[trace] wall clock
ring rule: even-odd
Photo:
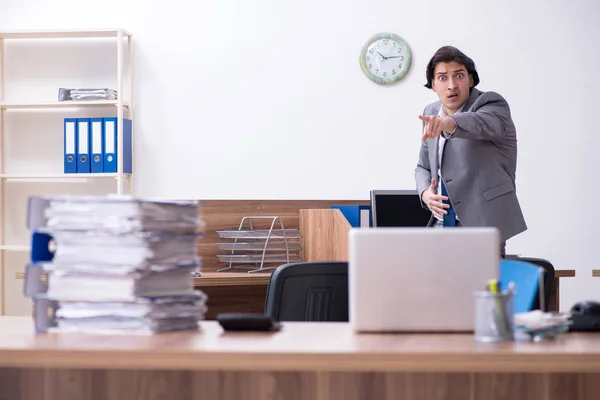
[[[411,61],[411,50],[407,43],[399,36],[393,33],[384,32],[371,36],[363,46],[359,57],[361,68],[365,75],[374,82],[383,85],[388,85],[396,82],[402,79],[407,73],[410,67]]]

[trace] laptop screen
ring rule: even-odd
[[[419,198],[416,190],[371,190],[371,203],[373,223],[373,227],[426,227],[431,216],[431,212],[421,206]]]

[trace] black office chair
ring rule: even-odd
[[[509,258],[523,261],[531,263],[543,268],[544,272],[544,310],[548,311],[549,305],[550,300],[554,286],[555,270],[553,266],[549,261],[544,259],[538,258],[515,256],[506,256]],[[532,306],[532,310],[541,309],[540,302],[540,294],[538,293],[535,298],[534,302]]]
[[[348,321],[349,310],[348,287],[348,262],[330,261],[332,262],[304,262],[285,264],[278,267],[270,277],[265,305],[265,314],[277,321]]]

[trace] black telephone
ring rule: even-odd
[[[571,323],[569,331],[576,332],[578,331],[583,332],[600,331],[600,302],[590,301],[583,301],[575,304],[571,309]]]
[[[281,328],[281,324],[277,321],[273,320],[272,318],[262,314],[240,313],[221,313],[216,316],[216,319],[225,331],[265,331],[269,332],[279,331]]]

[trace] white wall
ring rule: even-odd
[[[530,230],[509,242],[508,252],[547,257],[557,268],[577,268],[577,278],[563,280],[562,309],[582,298],[600,298],[600,283],[591,279],[600,234],[595,229],[600,223],[596,210],[598,158],[593,152],[599,148],[597,117],[600,85],[595,73],[600,61],[596,38],[600,37],[600,3],[593,0],[511,0],[492,4],[473,0],[404,2],[389,0],[368,3],[327,0],[306,0],[301,2],[220,0],[204,1],[107,0],[95,3],[70,0],[1,0],[0,30],[16,29],[122,27],[135,34],[136,100],[136,192],[141,195],[184,198],[281,199],[366,199],[371,188],[412,188],[421,127],[417,117],[427,103],[436,100],[434,94],[423,87],[425,65],[437,48],[448,43],[459,47],[475,60],[482,80],[479,89],[499,91],[510,101],[519,137],[518,191]],[[409,42],[413,52],[412,70],[398,86],[380,87],[365,79],[358,64],[359,49],[369,36],[380,31],[393,31]],[[59,82],[46,72],[44,82],[31,82],[32,92],[54,99],[56,85],[88,83],[81,74],[61,74],[60,62],[52,65],[54,73],[64,78]],[[84,59],[100,84],[111,72],[95,65],[112,57],[111,48],[99,44],[97,53],[84,55],[82,49],[64,57],[64,63]],[[19,65],[6,73],[27,84]],[[29,50],[11,46],[11,54]]]

